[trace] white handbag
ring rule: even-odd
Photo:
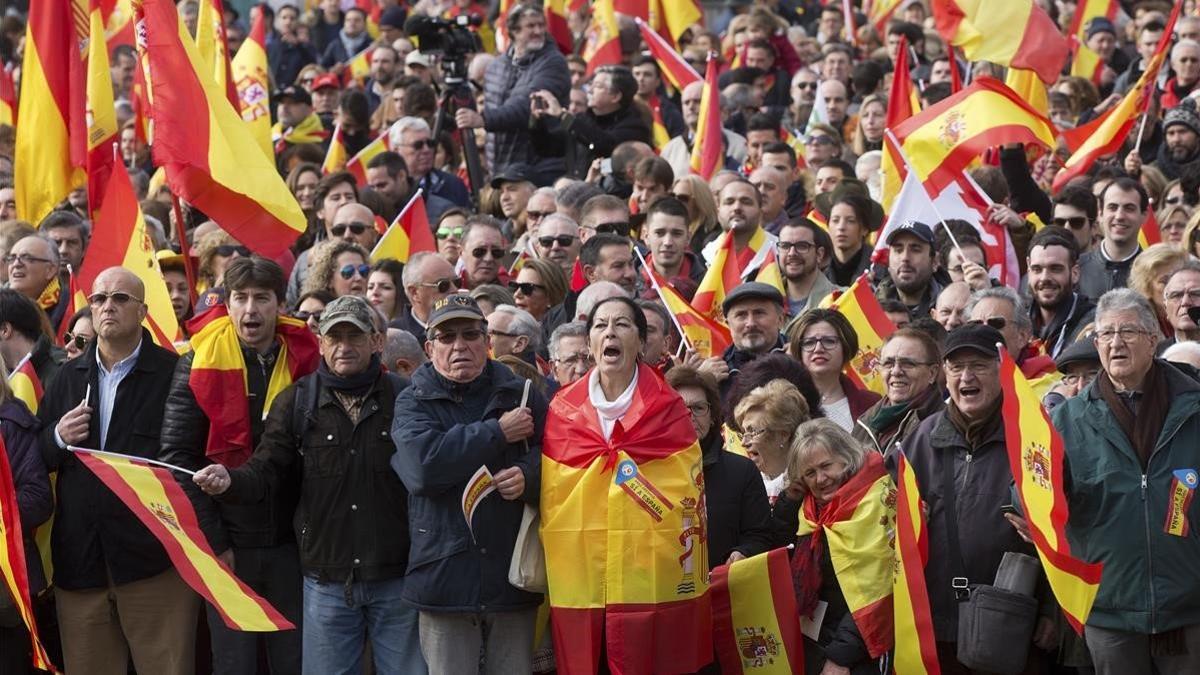
[[[509,583],[520,590],[536,593],[546,593],[548,589],[545,556],[539,533],[540,523],[540,514],[538,509],[526,503],[515,544],[508,574]]]

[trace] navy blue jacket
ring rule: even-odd
[[[0,405],[0,433],[3,437],[17,502],[23,537],[30,594],[35,595],[47,586],[39,551],[34,540],[35,528],[48,520],[53,513],[54,502],[47,471],[39,450],[37,433],[41,425],[21,400],[14,398]]]

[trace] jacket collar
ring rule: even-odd
[[[945,410],[937,413],[938,417],[930,436],[930,441],[933,447],[951,450],[968,449],[968,445],[965,436],[954,426]],[[985,451],[997,443],[1004,445],[1004,425],[997,425],[993,432],[976,450],[975,455]]]

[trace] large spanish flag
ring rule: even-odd
[[[882,309],[864,273],[842,294],[832,301],[830,308],[843,314],[855,330],[859,341],[859,352],[851,357],[845,368],[846,375],[860,388],[865,388],[880,394],[886,393],[886,386],[877,366],[884,338],[897,329]]]
[[[193,506],[169,470],[130,456],[72,447],[77,458],[116,494],[161,543],[183,580],[215,608],[227,626],[232,630],[268,632],[295,629],[294,625],[232,573],[226,565],[217,559],[200,528]]]
[[[240,115],[251,129],[252,135],[267,157],[274,162],[274,154],[271,136],[271,113],[269,97],[270,87],[268,61],[265,43],[266,28],[264,12],[258,12],[248,35],[232,60],[232,71],[238,94]]]
[[[694,136],[690,159],[690,171],[709,182],[722,167],[725,151],[720,106],[720,92],[718,82],[718,72],[716,54],[710,53],[708,59],[698,121]]]
[[[198,13],[195,39],[196,47],[202,63],[206,64],[218,88],[222,90],[236,111],[240,108],[238,91],[232,71],[225,29],[224,9],[222,0],[198,0]]]
[[[940,666],[937,655],[924,569],[928,559],[928,539],[920,494],[915,475],[902,452],[896,452],[897,478],[895,545],[896,563],[893,596],[895,643],[894,666],[897,675],[940,675]]]
[[[197,403],[209,421],[209,427],[204,454],[213,461],[234,469],[245,463],[253,453],[246,366],[236,328],[223,303],[199,316],[188,327],[193,329],[190,344],[194,355],[188,383]],[[277,320],[276,333],[279,351],[268,381],[263,411],[264,418],[277,395],[292,383],[315,370],[320,357],[316,338],[302,320],[280,315]]]
[[[109,67],[108,53],[100,7],[93,7],[90,16],[90,33],[86,81],[87,161],[88,206],[91,217],[96,218],[103,201],[116,159],[118,129],[113,99],[113,85]]]
[[[1055,146],[1057,131],[1051,122],[1001,82],[993,78],[983,77],[975,80],[970,86],[915,115],[892,130],[899,145],[910,166],[931,191],[942,189],[968,168],[969,164],[990,147],[1012,143],[1035,143],[1051,149]]]
[[[51,663],[41,642],[31,600],[22,527],[15,488],[4,440],[0,436],[0,576],[5,581],[0,591],[13,599],[17,611],[30,634],[33,658],[32,664],[36,669],[54,672],[59,672]]]
[[[1144,250],[1152,245],[1163,242],[1162,233],[1153,208],[1149,208],[1145,219],[1139,231],[1138,239],[1140,247]]]
[[[714,641],[722,673],[729,675],[757,674],[766,675],[788,675],[804,671],[804,648],[787,549],[781,548],[715,568],[712,573]]]
[[[155,162],[166,167],[168,183],[176,194],[198,208],[246,246],[266,257],[274,258],[282,254],[307,227],[306,217],[272,162],[260,152],[248,151],[259,143],[202,64],[196,48],[169,0],[145,0],[143,7],[145,43],[143,53],[150,66],[155,136],[153,146]]]
[[[948,43],[961,48],[966,58],[972,61],[991,61],[1005,66],[1035,70],[1043,81],[1051,83],[1055,82],[1067,58],[1068,46],[1064,37],[1048,14],[1031,0],[932,0],[931,7],[937,30]]]
[[[596,0],[592,6],[592,17],[582,50],[581,55],[587,62],[586,76],[592,75],[598,67],[606,65],[619,65],[623,61],[619,37],[619,29],[614,8],[614,0]]]
[[[711,661],[713,655],[701,451],[686,407],[652,367],[639,364],[632,403],[607,440],[589,398],[590,375],[564,389],[552,400],[543,442],[541,488],[541,535],[545,550],[554,644],[560,673],[596,673],[602,648],[606,649],[608,667],[613,673],[694,672]]]
[[[673,48],[669,42],[656,32],[644,21],[640,17],[636,17],[635,21],[644,40],[651,54],[655,59],[664,78],[676,89],[680,91],[689,84],[701,81],[701,77],[681,55]]]
[[[1008,454],[1023,513],[1028,523],[1030,533],[1057,601],[1072,626],[1081,635],[1100,584],[1103,564],[1085,562],[1073,556],[1065,532],[1069,509],[1063,483],[1064,445],[1040,403],[1040,399],[1006,350],[1002,349],[1000,371],[1003,394],[1002,412]]]
[[[809,566],[820,564],[820,546],[827,546],[842,593],[871,658],[879,658],[893,646],[893,608],[894,554],[891,542],[895,520],[895,487],[884,466],[882,456],[872,452],[867,454],[863,466],[840,487],[830,501],[819,509],[810,493],[801,506],[798,536],[811,535],[807,543],[798,544],[793,565],[804,573]],[[801,583],[800,611],[805,612],[805,584]]]
[[[387,229],[370,254],[372,261],[387,259],[393,259],[406,263],[413,253],[425,251],[436,251],[437,247],[429,223],[422,189],[418,189]]]
[[[83,59],[77,46],[86,36],[87,21],[85,8],[82,35],[76,29],[74,13],[77,8],[72,0],[40,0],[30,3],[25,37],[18,116],[24,122],[16,128],[14,179],[18,217],[36,224],[75,188],[84,184],[85,177],[82,169],[86,158],[86,139],[84,127],[84,80]]]

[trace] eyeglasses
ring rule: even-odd
[[[737,434],[743,444],[752,443],[765,434],[774,430],[765,427],[764,429],[748,429]]]
[[[1060,227],[1068,227],[1072,229],[1081,229],[1087,224],[1088,220],[1085,216],[1074,216],[1072,217],[1057,217],[1052,220],[1053,224]]]
[[[597,224],[594,228],[597,234],[616,234],[622,236],[628,236],[631,225],[629,222],[613,222],[609,223]]]
[[[690,412],[694,416],[699,416],[708,415],[711,410],[711,406],[706,402],[696,402],[687,406]]]
[[[480,329],[465,329],[465,330],[454,332],[441,332],[429,338],[443,345],[452,345],[457,342],[460,338],[466,342],[471,343],[478,341],[484,336],[484,331]]]
[[[570,367],[574,367],[578,365],[582,365],[586,366],[590,365],[593,361],[591,354],[587,352],[581,352],[569,355],[555,360],[556,362]]]
[[[682,203],[686,205],[690,202],[691,198],[691,194],[678,193],[674,193],[673,196]]]
[[[779,251],[785,254],[794,249],[801,254],[807,254],[815,248],[815,244],[811,242],[807,242],[801,241],[795,242],[779,241],[777,244]]]
[[[370,226],[364,223],[358,222],[350,222],[352,223],[335,225],[330,228],[330,233],[335,237],[343,237],[348,227],[354,236],[362,235]]]
[[[477,259],[483,259],[489,252],[492,258],[496,260],[503,258],[506,253],[504,249],[497,247],[490,248],[486,247],[478,247],[471,250],[472,256]]]
[[[351,264],[347,264],[340,269],[339,273],[343,279],[348,280],[352,279],[356,274],[365,279],[370,273],[370,266],[366,264],[355,265]]]
[[[251,257],[251,251],[247,247],[238,245],[221,245],[216,248],[217,255],[224,257],[229,257],[235,254],[239,255],[241,257]]]
[[[538,244],[543,248],[549,249],[556,243],[561,247],[566,248],[572,245],[577,237],[570,235],[559,235],[555,236],[542,236],[537,239]]]
[[[993,316],[983,320],[977,319],[967,321],[968,324],[977,325],[986,325],[999,331],[1003,331],[1007,325],[1008,321],[1003,317],[997,316]]]
[[[5,256],[3,260],[7,265],[11,265],[15,262],[19,261],[23,265],[29,265],[33,263],[52,263],[53,261],[49,259],[37,257],[24,253],[20,254],[9,254]]]
[[[997,368],[997,361],[972,361],[966,362],[958,361],[956,362],[946,362],[945,366],[945,370],[952,375],[959,376],[968,371],[974,376],[979,377]]]
[[[800,345],[803,351],[810,352],[815,351],[819,345],[824,351],[831,351],[840,344],[840,340],[832,336],[823,336],[821,337],[812,337],[801,340]]]
[[[897,367],[903,372],[907,372],[921,366],[929,366],[934,364],[930,362],[917,361],[906,358],[893,358],[884,360],[879,363],[881,370],[885,372],[890,371]]]
[[[294,317],[305,322],[309,321],[310,319],[319,322],[323,314],[323,310],[309,311],[299,310],[294,313]]]
[[[1167,205],[1176,205],[1182,203],[1183,199],[1181,195],[1175,195],[1164,199],[1164,203]]]
[[[553,211],[538,211],[526,210],[527,220],[539,220],[556,212]]]
[[[1061,381],[1068,386],[1078,386],[1082,387],[1086,386],[1092,382],[1098,374],[1099,370],[1092,370],[1081,373],[1076,373],[1065,375]]]
[[[407,147],[411,147],[414,150],[419,151],[426,148],[432,150],[437,147],[436,141],[432,139],[425,139],[423,140],[419,140],[409,144],[403,144]]]
[[[508,288],[515,293],[519,293],[524,296],[531,296],[538,290],[545,290],[545,286],[541,284],[536,284],[528,282],[520,282],[510,281],[508,284]]]
[[[1096,331],[1094,337],[1097,343],[1106,344],[1111,344],[1118,335],[1123,343],[1128,343],[1136,340],[1139,336],[1150,334],[1146,330],[1138,328],[1128,327],[1123,327],[1118,329],[1104,329]]]
[[[811,82],[798,82],[795,86],[800,89],[809,89],[816,90],[818,86],[818,82],[815,81]]]
[[[1186,294],[1189,301],[1193,303],[1200,303],[1200,288],[1193,289],[1168,291],[1164,295],[1165,300],[1169,302],[1180,302]]]
[[[459,279],[444,278],[438,280],[435,282],[419,282],[419,286],[431,288],[435,288],[440,293],[444,294],[450,292],[452,287],[456,290],[459,286]]]
[[[90,336],[75,334],[69,332],[64,334],[64,344],[69,345],[73,344],[77,350],[84,350],[92,339]]]
[[[819,135],[821,136],[811,136],[805,139],[806,145],[833,145],[834,141],[827,136]]]
[[[514,333],[496,330],[492,329],[488,329],[487,334],[489,339],[493,339],[498,336],[503,337],[511,338],[520,337],[520,335]]]
[[[118,291],[110,293],[99,292],[91,294],[87,298],[88,304],[94,308],[98,308],[104,306],[110,298],[115,304],[122,307],[132,301],[139,303],[143,302],[142,298],[138,298],[128,293]]]
[[[450,237],[461,238],[464,232],[464,227],[458,227],[450,228],[442,227],[436,230],[435,235],[437,239],[446,239]]]

